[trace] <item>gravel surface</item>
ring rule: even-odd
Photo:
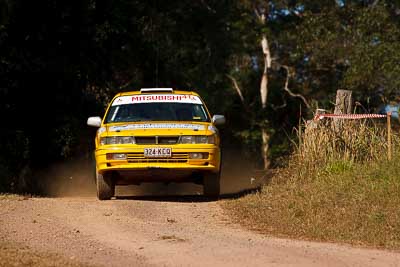
[[[54,166],[53,170],[45,173],[52,198],[36,198],[0,195],[0,266],[178,266],[400,266],[400,254],[387,251],[362,249],[347,246],[273,238],[249,231],[233,223],[220,206],[219,201],[213,201],[201,197],[202,187],[194,185],[167,185],[158,184],[116,188],[118,198],[108,201],[98,201],[95,197],[94,186],[84,167]],[[239,161],[223,165],[222,190],[227,198],[233,193],[256,187],[264,182],[264,172],[245,172],[250,168]]]
[[[164,197],[127,197],[102,202],[93,197],[41,198],[0,198],[0,244],[12,244],[22,251],[7,251],[18,255],[29,249],[35,252],[36,259],[42,255],[52,255],[47,262],[53,260],[55,256],[84,265],[101,266],[400,266],[400,254],[385,251],[354,248],[347,246],[272,238],[248,231],[230,222],[217,201],[210,201],[201,197],[192,196]],[[7,265],[20,266],[16,263],[18,258],[8,257]],[[40,262],[30,266],[50,266]],[[52,266],[67,265],[55,262]]]

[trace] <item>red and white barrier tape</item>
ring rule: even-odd
[[[358,119],[377,118],[385,118],[388,116],[390,116],[390,114],[386,115],[380,114],[317,114],[316,116],[315,114],[314,120],[320,120],[324,118],[328,118],[347,119]]]

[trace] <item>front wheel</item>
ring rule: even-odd
[[[220,173],[211,173],[209,174],[205,174],[203,180],[203,192],[205,196],[210,197],[218,197],[220,194]]]
[[[99,200],[108,200],[112,198],[114,196],[115,192],[115,185],[112,178],[110,174],[106,173],[105,174],[101,174],[96,171],[96,178],[97,196]]]

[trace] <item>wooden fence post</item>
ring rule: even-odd
[[[388,112],[387,115],[387,130],[388,146],[388,160],[391,161],[392,159],[392,146],[391,129],[391,112]]]
[[[334,112],[334,114],[351,114],[352,112],[353,105],[352,100],[352,91],[348,90],[337,90],[335,107]],[[342,127],[343,123],[342,120],[338,119],[333,119],[333,123],[335,131],[339,131]]]

